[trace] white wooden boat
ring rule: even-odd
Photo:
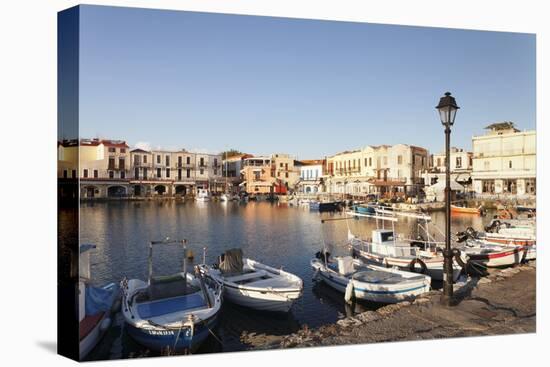
[[[318,257],[311,260],[311,265],[314,270],[314,278],[321,280],[331,287],[345,294],[345,299],[349,302],[352,298],[382,303],[395,303],[406,300],[410,300],[430,290],[431,277],[426,275],[403,271],[393,268],[388,268],[367,264],[348,256],[323,259],[324,255],[320,252]]]
[[[350,233],[348,234],[349,246],[355,255],[369,263],[380,266],[392,267],[394,266],[404,270],[425,273],[435,280],[443,280],[444,276],[444,259],[441,252],[437,252],[437,248],[429,249],[431,248],[422,249],[418,247],[412,246],[410,242],[398,240],[392,229],[376,229],[372,231],[372,237],[371,241],[367,241],[359,239]],[[462,268],[456,261],[453,261],[453,281],[457,280],[461,274]]]
[[[216,267],[201,265],[205,273],[213,279],[223,284],[225,299],[242,306],[264,311],[288,312],[295,301],[301,297],[303,290],[303,281],[295,275],[282,270],[274,268],[251,259],[243,258],[241,249],[233,249],[226,252]]]
[[[225,202],[231,201],[230,200],[230,195],[226,193],[225,193],[220,196],[220,201]]]
[[[198,189],[197,195],[196,198],[197,201],[210,201],[210,194],[208,190],[206,189]]]
[[[90,250],[95,249],[96,245],[84,244],[80,246],[79,269],[79,352],[80,360],[84,360],[101,339],[112,323],[111,316],[120,304],[119,289],[115,283],[110,283],[101,287],[96,287],[90,284]]]
[[[468,241],[461,249],[462,253],[466,256],[469,261],[481,264],[487,267],[505,267],[519,264],[526,259],[526,254],[524,253],[527,249],[522,246],[506,246],[494,245],[479,241]]]
[[[478,248],[480,252],[482,248],[486,248],[486,251],[494,251],[502,249],[504,247],[518,247],[524,249],[526,252],[524,260],[532,260],[536,259],[536,239],[535,228],[522,228],[510,227],[500,224],[495,226],[493,221],[486,229],[490,229],[495,232],[478,232],[469,226],[465,231],[458,233],[461,242],[466,242],[466,248],[470,248],[468,251],[472,252],[471,248]],[[511,264],[515,264],[513,261]]]
[[[175,352],[196,350],[211,333],[217,321],[217,317],[222,304],[222,298],[223,286],[211,279],[206,278],[199,267],[195,267],[194,274],[188,273],[184,264],[184,271],[173,275],[156,277],[152,277],[152,251],[153,245],[174,243],[186,243],[183,241],[155,241],[150,244],[149,275],[148,282],[137,279],[123,280],[121,285],[123,293],[122,311],[130,336],[142,345],[154,351]]]

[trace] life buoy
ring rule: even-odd
[[[411,272],[416,272],[415,269],[415,265],[418,264],[420,265],[421,269],[420,273],[423,274],[427,274],[427,267],[425,263],[425,262],[418,258],[414,258],[408,265],[410,273]]]

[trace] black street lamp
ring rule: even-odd
[[[459,108],[456,103],[455,98],[451,96],[451,92],[446,92],[444,97],[441,97],[439,103],[436,107],[440,115],[441,122],[445,128],[446,176],[445,199],[445,207],[446,211],[445,222],[445,248],[443,252],[444,260],[444,272],[443,279],[444,283],[443,290],[443,294],[441,300],[442,303],[449,306],[453,304],[453,253],[451,247],[451,199],[450,176],[450,139],[451,127],[454,123],[456,113]]]

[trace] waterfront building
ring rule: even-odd
[[[492,124],[486,127],[487,131],[485,135],[472,137],[473,153],[473,159],[472,182],[473,188],[477,195],[482,196],[502,195],[525,196],[536,196],[536,130],[521,131],[515,127],[513,122],[503,122]]]
[[[241,170],[241,173],[243,181],[240,185],[249,195],[261,194],[270,194],[274,193],[275,178],[273,176],[271,157],[265,156],[246,158],[243,161],[243,166]]]
[[[197,170],[196,154],[187,151],[182,149],[181,151],[171,152],[171,159],[173,173],[172,174],[174,188],[174,194],[181,196],[185,196],[189,194],[196,194],[196,183],[195,178]]]
[[[328,184],[329,192],[355,196],[363,196],[369,194],[385,197],[412,195],[416,195],[423,186],[424,182],[420,173],[428,167],[428,151],[420,147],[403,144],[392,145],[368,146],[360,150],[348,151],[337,154],[327,159],[327,169],[330,176]]]
[[[243,181],[241,171],[243,168],[245,159],[254,157],[250,154],[238,154],[229,157],[222,160],[222,177],[223,181],[227,183],[227,190],[233,193],[239,193],[239,186]]]
[[[275,153],[271,157],[273,177],[275,180],[275,184],[274,193],[279,194],[287,194],[289,190],[294,188],[299,179],[300,173],[299,169],[295,165],[295,159],[288,154]]]
[[[327,188],[329,193],[346,194],[350,194],[355,195],[368,192],[368,180],[369,178],[363,170],[364,166],[362,165],[363,159],[363,154],[362,150],[355,150],[351,151],[345,151],[327,158],[326,162],[327,166],[327,173],[329,177],[327,181]]]
[[[324,192],[324,177],[326,173],[326,161],[324,160],[305,160],[297,161],[296,165],[300,170],[300,178],[296,185],[296,188],[299,193],[308,194],[314,194]]]
[[[207,189],[214,193],[220,193],[224,191],[224,182],[222,179],[222,166],[221,168],[222,159],[220,155],[203,153],[196,153],[195,157],[196,165],[195,179],[196,183],[196,189]]]
[[[97,139],[81,139],[78,146],[80,186],[80,198],[89,198],[120,197],[128,196],[129,186],[129,178],[130,158],[129,147],[125,141],[119,140]]]
[[[450,158],[451,180],[458,183],[468,191],[471,186],[471,175],[473,167],[473,153],[460,148],[452,147],[450,149]],[[430,165],[422,174],[426,186],[434,185],[437,183],[445,180],[446,162],[445,151],[437,154],[432,155],[430,159]]]
[[[133,170],[133,176],[131,182],[132,190],[130,195],[135,196],[183,196],[190,194],[195,194],[197,189],[209,189],[213,191],[220,191],[221,183],[220,155],[196,153],[189,152],[183,149],[179,151],[158,150],[148,151],[141,149],[135,149],[131,151]]]
[[[57,173],[57,177],[63,179],[78,179],[78,156],[79,158],[78,149],[79,147],[78,140],[74,139],[72,140],[65,140],[58,142],[57,149],[58,147],[58,158]]]
[[[57,147],[58,159],[57,166],[58,188],[58,199],[62,200],[67,199],[77,199],[79,194],[76,183],[78,179],[78,149],[79,143],[78,139],[66,139],[58,142]]]

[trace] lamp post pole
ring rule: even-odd
[[[444,290],[442,300],[445,305],[450,305],[453,297],[453,277],[452,260],[451,237],[451,198],[450,175],[450,138],[451,130],[449,124],[446,124],[445,129],[446,174],[445,199],[445,249],[443,254],[444,256]]]
[[[451,246],[451,183],[450,178],[451,174],[450,169],[450,142],[451,126],[453,125],[457,110],[459,109],[454,98],[449,92],[446,92],[444,97],[441,98],[437,108],[439,112],[441,121],[445,128],[445,152],[446,160],[445,165],[446,169],[445,176],[446,180],[445,193],[445,248],[443,252],[444,261],[443,292],[441,299],[442,303],[448,306],[453,305],[453,254]]]

